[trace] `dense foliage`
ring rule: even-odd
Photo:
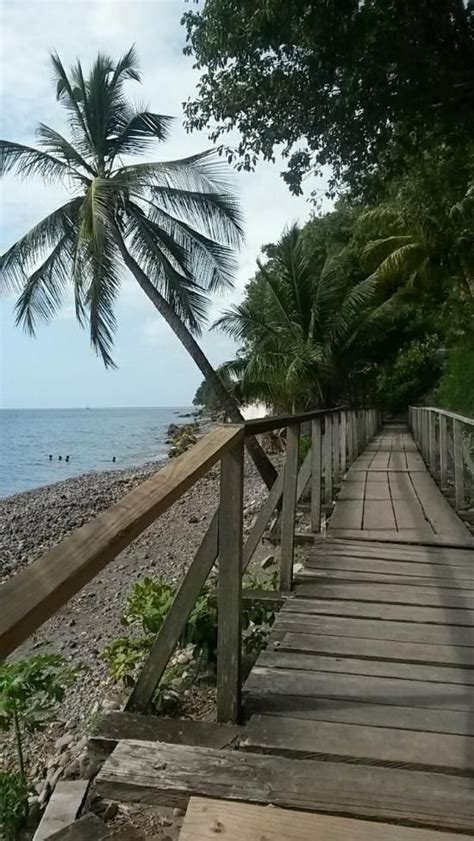
[[[474,124],[474,8],[471,0],[401,2],[397,0],[256,0],[207,0],[185,14],[183,20],[187,34],[187,49],[201,73],[197,96],[185,106],[190,128],[209,127],[213,141],[238,128],[241,137],[236,147],[227,147],[228,158],[249,169],[259,157],[271,160],[280,146],[289,160],[285,178],[293,191],[300,192],[303,177],[327,164],[332,165],[336,181],[343,180],[360,190],[376,167],[382,166],[386,174],[399,172],[409,152],[453,136],[472,136]]]

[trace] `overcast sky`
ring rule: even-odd
[[[55,100],[48,55],[51,50],[57,50],[67,67],[79,56],[87,67],[99,49],[117,57],[135,42],[144,82],[128,89],[140,101],[146,100],[152,110],[177,116],[171,140],[157,149],[155,157],[164,159],[187,155],[210,147],[205,134],[186,134],[182,126],[182,102],[192,94],[197,78],[190,59],[182,55],[184,31],[180,24],[181,13],[190,5],[178,0],[2,0],[2,137],[34,145],[36,124],[41,121],[63,131],[63,110]],[[29,338],[13,325],[13,300],[0,301],[0,403],[1,407],[152,406],[189,404],[201,379],[199,371],[140,290],[127,281],[117,305],[118,329],[114,354],[119,370],[108,372],[89,346],[88,336],[75,323],[72,307],[66,303],[61,315],[48,326],[40,328],[36,339]],[[211,317],[242,294],[243,287],[255,270],[255,261],[262,245],[276,239],[286,223],[307,218],[311,210],[305,198],[292,198],[279,174],[282,165],[261,164],[254,174],[235,174],[235,182],[245,214],[246,241],[240,253],[235,292],[214,300]],[[1,248],[2,252],[38,220],[64,200],[65,189],[41,184],[40,180],[21,182],[9,177],[2,184]],[[205,334],[201,342],[214,365],[232,356],[233,344],[222,335]]]

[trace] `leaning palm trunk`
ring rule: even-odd
[[[217,373],[190,332],[180,319],[171,306],[151,282],[135,260],[128,251],[120,233],[116,228],[116,242],[121,254],[123,261],[136,280],[139,285],[161,315],[166,321],[200,370],[208,383],[214,391],[222,407],[232,422],[239,423],[245,421],[235,397],[227,389]],[[255,437],[250,435],[245,442],[249,453],[266,486],[270,489],[276,479],[277,473],[272,463]]]

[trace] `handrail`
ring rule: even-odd
[[[330,415],[331,413],[340,412],[344,409],[341,405],[337,407],[314,410],[294,415],[287,414],[276,416],[271,416],[244,422],[245,436],[259,434],[287,427],[291,425],[300,424],[311,421],[319,417]]]
[[[239,713],[241,636],[242,574],[250,561],[269,521],[281,502],[280,589],[289,592],[292,588],[297,502],[311,491],[311,527],[314,533],[321,530],[321,501],[331,504],[340,477],[365,447],[379,425],[380,415],[376,409],[355,410],[334,408],[317,410],[293,416],[286,415],[240,425],[224,424],[210,432],[185,453],[160,469],[149,479],[6,582],[0,589],[0,656],[6,656],[71,598],[220,460],[220,504],[184,577],[127,704],[127,708],[143,711],[147,708],[213,566],[218,561],[218,599],[217,716],[220,721],[237,720]],[[287,426],[285,463],[268,495],[244,545],[243,528],[244,436]],[[311,419],[311,448],[299,468],[299,438],[301,425]]]
[[[218,461],[221,456],[243,438],[243,429],[224,425],[204,436],[193,448],[171,462],[108,509],[86,524],[9,580],[0,589],[0,655],[6,656],[61,607],[165,511]]]
[[[415,407],[409,407],[415,409],[420,409],[435,412],[439,415],[442,415],[474,427],[474,418],[467,417],[453,412],[436,407],[426,406],[417,406]]]
[[[442,491],[448,492],[451,480],[454,487],[454,506],[456,511],[460,512],[466,507],[467,491],[474,499],[474,464],[469,448],[469,437],[474,433],[474,419],[436,407],[426,406],[409,406],[409,423],[416,443],[432,476],[438,483]],[[467,488],[469,484],[473,485],[472,489]]]

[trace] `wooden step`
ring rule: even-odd
[[[244,728],[234,725],[174,718],[169,718],[125,712],[110,712],[100,716],[94,725],[88,744],[89,752],[97,759],[102,760],[111,753],[119,740],[128,739],[175,744],[196,745],[218,749],[238,747],[239,741]]]
[[[349,762],[357,764],[373,764],[450,773],[472,777],[474,770],[474,737],[425,732],[415,732],[389,727],[364,726],[322,721],[318,722],[267,715],[254,715],[246,727],[246,738],[241,744],[241,749],[296,758],[314,759],[318,758]]]
[[[189,804],[180,834],[180,841],[214,841],[221,837],[227,841],[293,841],[468,841],[466,835],[411,828],[332,816],[222,800],[192,797]]]
[[[135,741],[121,741],[104,764],[96,779],[96,791],[108,799],[185,807],[190,797],[196,795],[293,808],[310,811],[319,811],[452,830],[471,831],[474,824],[474,799],[472,795],[472,780],[455,775],[360,765],[354,772],[354,765],[338,762],[326,762],[302,759],[296,760],[236,751],[221,751],[205,748]]]

